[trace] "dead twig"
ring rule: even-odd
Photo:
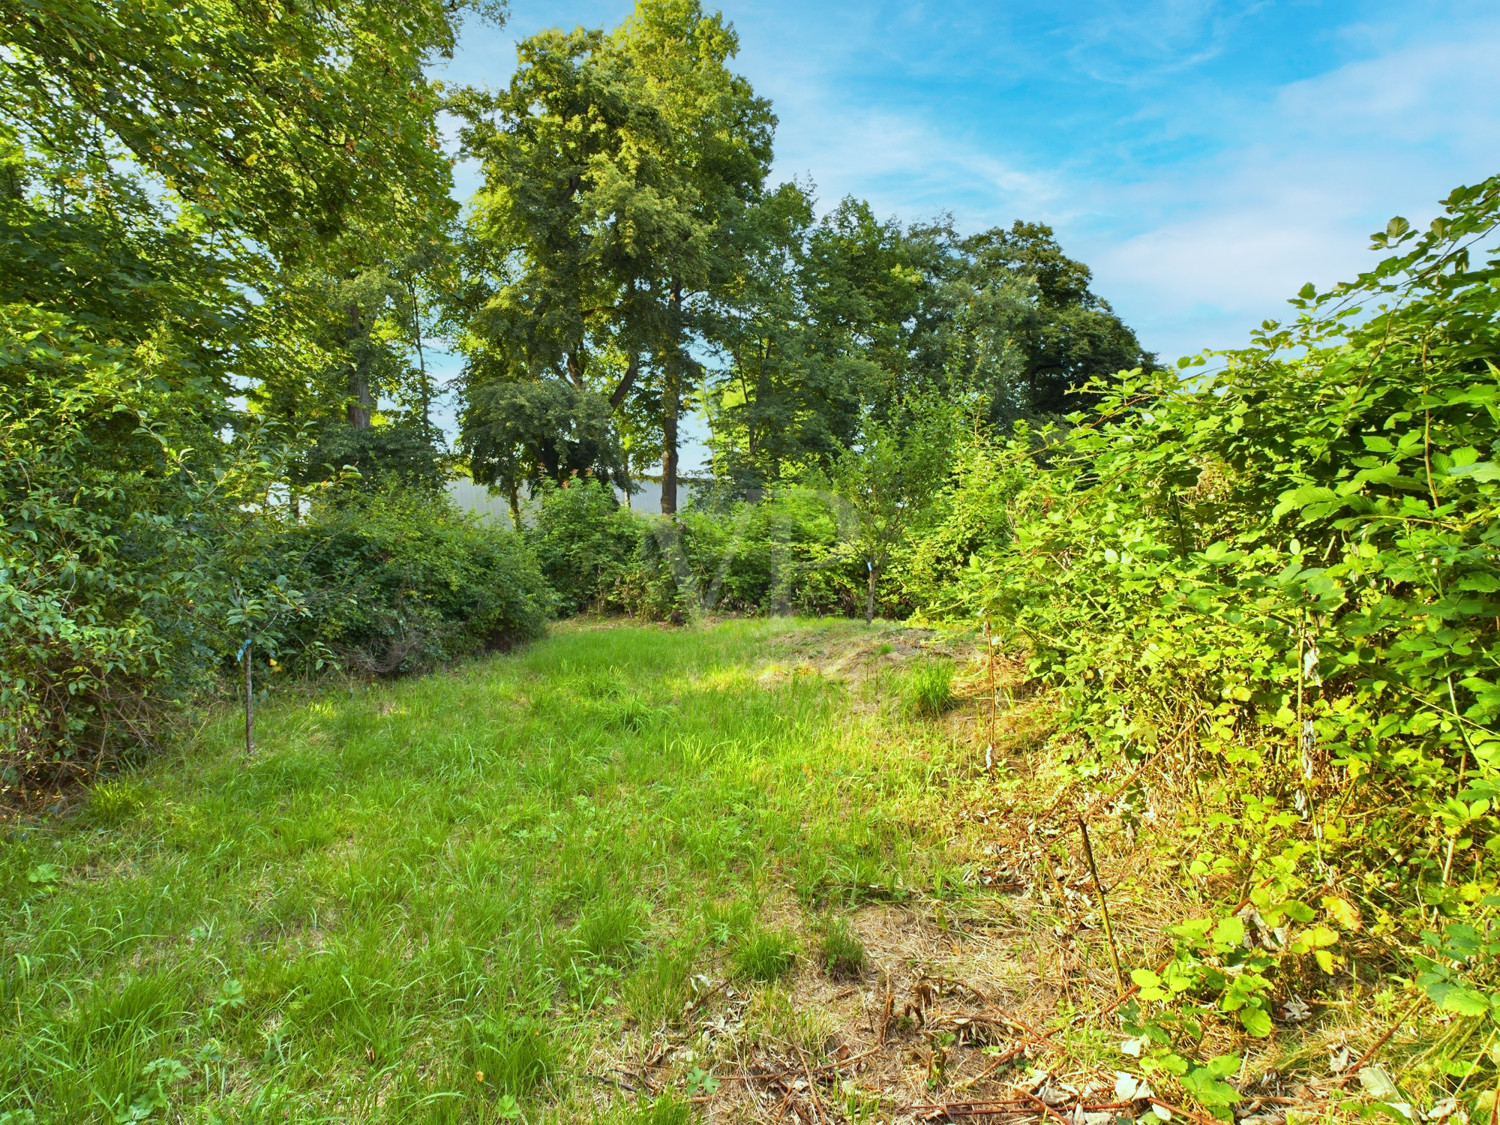
[[[809,1093],[813,1104],[815,1119],[821,1120],[828,1117],[822,1105],[817,1083],[806,1057],[800,1045],[796,1045],[796,1050],[809,1086]]]
[[[916,1114],[924,1113],[943,1114],[950,1116],[973,1116],[1009,1113],[1023,1114],[1029,1116],[1037,1111],[1033,1107],[1017,1108],[1021,1099],[1009,1098],[985,1099],[961,1102],[921,1104],[901,1108],[896,1112]],[[1090,1103],[1086,1102],[1075,1102],[1066,1109],[1082,1108],[1086,1112],[1107,1112],[1134,1108],[1135,1102]]]
[[[797,1071],[785,1070],[758,1074],[745,1073],[722,1075],[717,1076],[720,1081],[743,1082],[747,1083],[762,1082],[772,1083],[781,1082],[796,1075]],[[830,1071],[835,1073],[864,1059],[879,1052],[882,1048],[878,1046],[857,1054],[852,1055],[845,1059],[832,1061],[811,1069],[813,1074],[822,1074]]]
[[[1080,815],[1084,817],[1091,817],[1096,809],[1111,803],[1120,796],[1129,785],[1135,781],[1146,768],[1157,760],[1159,756],[1171,750],[1196,727],[1198,719],[1202,717],[1201,713],[1194,716],[1167,744],[1148,754],[1130,775],[1105,797],[1095,799]],[[1044,826],[1049,822],[1063,804],[1068,795],[1066,789],[1054,802],[1038,822],[1038,826]]]
[[[1070,1123],[1050,1105],[1034,1094],[1027,1091],[1021,1090],[1022,1096],[1033,1102],[1043,1110],[1047,1116],[1051,1117],[1060,1125],[1070,1125]]]
[[[1103,929],[1107,939],[1110,956],[1117,983],[1117,992],[1123,992],[1125,988],[1123,974],[1114,937],[1104,889],[1098,873],[1086,821],[1081,815],[1078,821],[1086,860],[1098,895]]]
[[[1044,1042],[1056,1034],[1056,1029],[1041,1034],[1033,1032],[1010,1049],[999,1055],[979,1074],[964,1083],[962,1088],[969,1088],[981,1082],[1000,1067],[1011,1061],[1031,1046]]]
[[[1343,1089],[1390,1039],[1405,1021],[1410,1017],[1426,998],[1425,993],[1419,993],[1416,999],[1355,1063],[1350,1066],[1344,1076],[1335,1083],[1335,1088]]]
[[[843,1068],[877,1053],[882,1048],[878,1046],[841,1060],[837,1060],[821,1065],[813,1070],[816,1074],[831,1070],[835,1072]]]
[[[876,1037],[878,1045],[884,1045],[893,1016],[894,993],[887,983],[885,998]]]

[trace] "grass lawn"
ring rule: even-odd
[[[0,1122],[452,1122],[626,1119],[661,1122],[770,1113],[755,1094],[713,1077],[734,1066],[825,1065],[865,1026],[883,1042],[921,1020],[891,996],[903,939],[939,947],[947,918],[990,910],[967,847],[942,823],[945,804],[982,782],[974,751],[934,718],[932,658],[900,630],[843,622],[736,621],[694,629],[564,626],[533,647],[426,678],[377,687],[285,694],[258,713],[258,755],[245,759],[233,713],[136,773],[101,784],[76,808],[43,822],[12,822],[0,847],[0,906],[5,918],[0,997]],[[819,1070],[809,1096],[828,1119],[889,1113],[892,1097]],[[882,968],[866,952],[890,937]],[[920,899],[921,919],[897,917]]]

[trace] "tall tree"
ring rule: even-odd
[[[47,4],[0,0],[0,118],[18,215],[37,254],[68,246],[81,274],[95,273],[109,257],[158,254],[170,244],[196,260],[171,264],[172,283],[144,285],[156,295],[147,318],[125,330],[121,318],[146,304],[116,301],[101,339],[168,338],[199,354],[191,383],[222,414],[231,390],[249,393],[253,403],[309,395],[286,387],[336,357],[345,369],[339,410],[356,426],[367,425],[377,394],[373,371],[388,350],[390,317],[370,309],[371,278],[411,252],[387,232],[439,232],[449,216],[450,167],[437,130],[438,90],[422,71],[434,55],[450,53],[465,8],[499,17],[504,5],[482,0],[375,0],[290,6],[258,0],[217,0],[184,6],[164,0],[61,0]],[[48,272],[17,261],[11,279],[33,300],[65,312],[81,308],[77,285],[38,289]],[[364,296],[327,304],[340,288]],[[86,246],[94,258],[88,266],[75,257]],[[180,284],[172,303],[161,299]]]
[[[1156,357],[1143,350],[1136,336],[1104,300],[1090,290],[1092,275],[1086,264],[1065,256],[1050,226],[1016,220],[1008,231],[997,227],[963,241],[966,280],[976,294],[1003,295],[1004,319],[1020,357],[1019,392],[1012,409],[1032,416],[1065,414],[1086,405],[1077,392],[1094,377],[1106,378],[1135,368],[1154,369]],[[1029,308],[1022,309],[1015,304],[1017,281],[1029,290]]]
[[[633,15],[614,33],[547,31],[520,44],[520,67],[505,93],[462,92],[453,103],[466,122],[462,144],[483,162],[486,180],[470,226],[489,280],[473,300],[467,327],[472,358],[467,377],[471,402],[483,380],[537,379],[550,372],[606,396],[614,410],[648,411],[662,443],[663,512],[675,513],[680,416],[700,373],[692,350],[703,341],[706,300],[734,274],[735,229],[764,187],[774,123],[768,104],[726,66],[738,48],[733,30],[718,14],[706,15],[696,0],[640,0]]]
[[[701,370],[690,349],[703,330],[702,307],[734,275],[738,262],[736,230],[762,193],[771,158],[775,120],[767,100],[755,96],[748,82],[726,67],[738,50],[738,37],[720,14],[706,15],[697,0],[640,0],[632,17],[609,39],[609,53],[640,81],[644,96],[662,126],[648,134],[638,154],[660,170],[660,197],[631,192],[640,236],[638,260],[646,289],[664,299],[663,315],[651,317],[651,342],[658,372],[662,446],[662,510],[669,515],[676,512],[679,445],[678,425],[685,399]],[[606,199],[613,185],[603,184]]]
[[[235,398],[286,365],[321,364],[326,351],[301,320],[276,316],[282,279],[326,263],[330,245],[359,220],[376,229],[447,191],[452,182],[435,123],[437,91],[422,73],[425,60],[452,47],[460,5],[444,0],[198,0],[0,0],[0,446],[1,603],[8,607],[0,650],[0,737],[102,755],[152,729],[137,720],[208,675],[230,619],[211,617],[242,561],[232,546],[258,518],[269,523],[271,485],[285,462],[261,443],[250,458],[238,438],[257,427]]]
[[[813,200],[807,190],[795,183],[782,185],[748,213],[738,270],[710,307],[712,322],[708,332],[723,363],[712,375],[710,405],[716,473],[752,497],[789,469],[808,464],[826,464],[857,432],[861,379],[830,356],[810,319],[808,240],[813,221]]]

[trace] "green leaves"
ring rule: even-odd
[[[27,882],[35,888],[39,894],[49,894],[56,890],[62,881],[63,871],[58,865],[43,863],[31,867],[27,873]]]
[[[1221,920],[1216,924],[1212,933],[1212,939],[1216,948],[1224,951],[1238,947],[1243,943],[1245,936],[1245,929],[1244,922],[1237,916],[1232,916]]]
[[[395,220],[402,198],[443,199],[449,171],[436,140],[436,93],[420,69],[430,52],[450,52],[454,42],[453,8],[433,0],[416,3],[371,2],[289,10],[270,22],[255,10],[223,5],[182,7],[160,1],[104,7],[81,0],[59,0],[44,7],[21,5],[6,21],[4,79],[21,134],[32,148],[119,184],[131,199],[140,187],[125,170],[127,162],[154,175],[189,207],[188,216],[250,236],[286,260],[312,252],[356,211]]]
[[[1239,1090],[1223,1080],[1238,1071],[1242,1059],[1233,1055],[1223,1055],[1215,1058],[1205,1065],[1193,1067],[1179,1077],[1179,1081],[1185,1090],[1200,1104],[1207,1108],[1216,1116],[1232,1121],[1229,1109],[1240,1100]]]
[[[1440,1009],[1464,1016],[1484,1016],[1496,1005],[1490,996],[1477,990],[1437,979],[1424,985],[1425,992]]]

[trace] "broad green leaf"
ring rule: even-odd
[[[1216,945],[1229,948],[1241,946],[1245,937],[1245,928],[1243,920],[1236,916],[1232,916],[1221,920],[1216,925],[1213,932],[1213,939]]]
[[[1426,991],[1430,999],[1442,1009],[1462,1016],[1481,1016],[1487,1014],[1491,1008],[1490,1000],[1484,993],[1462,986],[1445,982],[1438,982],[1426,986]]]
[[[1272,1023],[1269,1013],[1260,1007],[1244,1007],[1239,1014],[1239,1018],[1242,1025],[1249,1034],[1258,1037],[1266,1037],[1271,1033]]]
[[[1492,461],[1482,461],[1452,467],[1449,471],[1450,475],[1460,477],[1466,477],[1485,482],[1492,482],[1500,479],[1500,466]]]

